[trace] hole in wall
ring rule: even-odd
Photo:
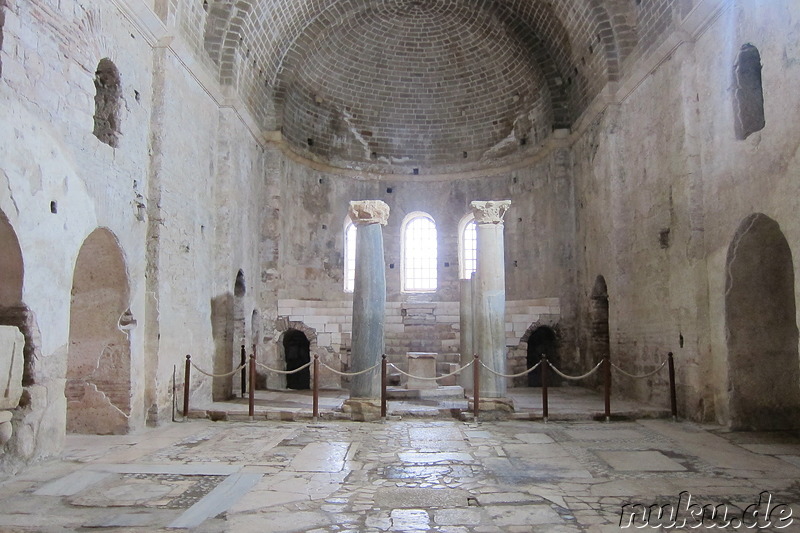
[[[418,175],[419,173],[419,168],[413,168],[413,173],[414,175]]]
[[[388,187],[386,190],[387,193],[390,194],[393,192],[393,188],[392,187]]]
[[[759,131],[765,127],[764,104],[762,82],[762,70],[761,59],[758,48],[748,43],[742,46],[734,66],[734,132],[737,140],[743,140],[753,133]]]
[[[57,212],[57,203],[55,200],[50,202],[50,211],[52,214],[56,214]]]
[[[121,81],[119,71],[110,59],[104,58],[98,64],[95,75],[94,83],[96,91],[95,100],[94,128],[93,133],[100,141],[112,147],[117,147],[120,134],[119,116],[121,105]]]

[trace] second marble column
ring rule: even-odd
[[[351,202],[349,210],[351,219],[357,227],[355,275],[353,297],[352,338],[352,360],[351,371],[358,372],[367,369],[380,362],[384,349],[384,337],[386,290],[384,251],[382,233],[382,226],[387,224],[389,213],[389,206],[381,201],[373,200]],[[380,397],[380,369],[352,377],[350,397],[372,399]]]
[[[505,310],[505,284],[504,231],[503,218],[510,205],[510,200],[503,201],[473,201],[471,205],[477,226],[477,265],[473,305],[475,309],[474,322],[474,349],[486,366],[499,373],[506,373]],[[500,398],[506,395],[506,379],[485,370],[481,371],[480,393],[482,398]]]

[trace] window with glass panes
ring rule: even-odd
[[[403,239],[403,291],[436,291],[438,281],[437,264],[437,233],[435,223],[430,216],[423,214],[410,217],[404,226]]]

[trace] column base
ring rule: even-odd
[[[479,403],[479,414],[481,419],[503,419],[515,412],[513,400],[509,398],[485,398],[481,397]],[[472,410],[474,405],[474,397],[471,397],[469,403],[470,410]]]
[[[344,401],[342,408],[343,413],[349,414],[353,421],[371,422],[381,420],[381,409],[380,400],[368,398],[351,398]]]

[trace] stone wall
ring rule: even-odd
[[[756,6],[746,2],[730,2],[719,11],[686,11],[682,20],[685,38],[675,38],[639,64],[638,73],[621,82],[617,103],[610,105],[584,131],[574,147],[576,188],[578,254],[577,259],[582,351],[588,357],[591,291],[596,277],[601,274],[608,283],[612,359],[629,371],[640,374],[658,367],[670,350],[675,353],[678,378],[679,411],[682,416],[725,423],[730,421],[730,372],[743,372],[729,365],[727,340],[731,334],[725,322],[729,250],[738,226],[753,213],[762,213],[777,221],[790,246],[797,242],[800,229],[795,213],[798,188],[798,92],[792,89],[800,77],[797,22],[800,12],[795,2],[774,2]],[[766,126],[743,141],[736,141],[733,112],[734,67],[741,47],[748,42],[760,49]],[[634,382],[620,377],[615,384],[619,391],[641,400],[667,401],[666,371],[651,379]],[[751,355],[769,366],[771,356],[754,343]],[[771,328],[752,315],[753,328]]]
[[[437,363],[457,363],[459,346],[459,302],[387,302],[385,322],[385,351],[388,361],[408,372],[406,353],[411,352],[432,352],[437,354]],[[264,346],[263,362],[273,368],[283,370],[279,345],[282,332],[292,329],[303,331],[311,342],[313,352],[318,353],[323,361],[338,370],[349,371],[352,327],[352,300],[330,301],[282,299],[278,301],[278,329],[270,336],[275,342]],[[558,326],[561,316],[560,302],[558,298],[507,301],[505,325],[510,374],[526,369],[527,334],[540,325]],[[323,369],[323,383],[330,388],[338,388],[347,384]],[[270,388],[283,388],[284,382],[277,376],[266,377],[266,386]],[[452,371],[452,367],[440,365],[437,370],[442,374]]]

